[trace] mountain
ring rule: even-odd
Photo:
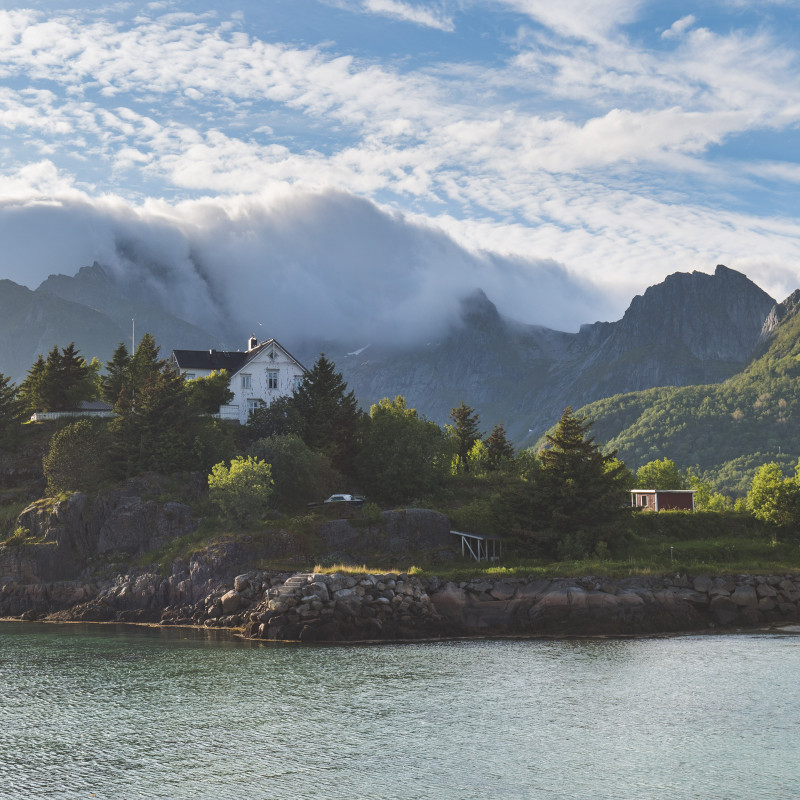
[[[383,397],[405,396],[409,405],[440,424],[448,421],[449,410],[464,401],[479,412],[485,432],[501,421],[517,445],[532,444],[559,416],[566,405],[577,407],[607,396],[663,385],[677,386],[721,381],[742,369],[757,346],[775,301],[742,274],[720,265],[713,274],[677,272],[633,299],[622,320],[585,325],[575,334],[516,322],[501,315],[483,291],[477,290],[463,299],[458,319],[440,337],[420,345],[391,344],[346,343],[315,339],[304,342],[281,342],[309,367],[321,351],[334,361],[365,409]],[[147,331],[153,334],[167,356],[174,349],[226,349],[225,343],[245,342],[250,331],[238,331],[237,320],[224,320],[221,308],[203,315],[203,329],[171,313],[181,295],[177,285],[167,294],[155,294],[145,285],[128,285],[114,272],[97,263],[80,269],[76,275],[51,275],[34,292],[5,280],[0,288],[0,370],[19,382],[38,354],[74,341],[83,355],[107,361],[119,341],[131,342],[131,319],[135,317],[137,338]]]
[[[750,362],[737,374],[720,383],[685,387],[664,387],[610,397],[584,406],[579,411],[594,420],[593,433],[597,440],[617,449],[619,457],[632,469],[654,459],[671,458],[680,468],[695,467],[717,489],[737,496],[747,492],[754,470],[767,461],[776,461],[791,474],[800,456],[800,350],[800,290],[770,310],[764,325],[761,340]]]
[[[111,319],[101,312],[78,303],[71,302],[47,293],[34,291],[8,280],[0,280],[0,371],[17,382],[24,378],[39,353],[46,355],[57,344],[65,346],[74,340],[87,360],[94,354],[111,350],[124,336],[119,328]],[[110,348],[106,348],[106,342],[113,342]]]
[[[171,314],[162,307],[124,292],[99,264],[83,268],[74,276],[52,275],[34,291],[8,280],[0,280],[0,371],[19,384],[39,353],[46,355],[54,345],[64,346],[74,341],[81,354],[88,360],[95,356],[104,362],[110,359],[114,349],[120,342],[125,342],[130,349],[133,317],[137,341],[145,332],[152,332],[162,347],[162,355],[168,356],[172,349],[183,347],[202,349],[219,346],[217,337]]]
[[[70,302],[83,304],[101,312],[125,333],[113,343],[112,350],[121,340],[130,343],[132,322],[134,318],[137,339],[146,332],[153,334],[162,347],[162,355],[169,355],[173,349],[222,349],[220,336],[190,323],[170,312],[170,298],[151,296],[146,286],[142,287],[121,286],[110,271],[96,262],[91,266],[83,267],[72,277],[62,274],[50,275],[35,291],[56,296]]]
[[[367,347],[354,351],[344,346],[327,343],[326,354],[333,359],[365,407],[383,397],[402,393],[410,404],[438,422],[446,422],[450,409],[463,401],[477,409],[486,428],[502,421],[511,438],[521,444],[532,444],[560,415],[566,405],[577,407],[606,396],[663,385],[679,386],[720,381],[741,370],[760,341],[763,324],[776,302],[742,274],[719,264],[713,275],[696,272],[675,274],[633,299],[622,320],[584,325],[576,334],[516,323],[501,316],[483,292],[477,291],[463,301],[460,321],[445,336],[420,348]]]

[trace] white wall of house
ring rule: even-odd
[[[230,387],[235,396],[228,407],[237,406],[237,415],[240,422],[245,425],[249,414],[253,407],[260,404],[270,405],[275,399],[292,394],[296,385],[303,377],[303,369],[276,344],[269,344],[252,359],[238,372],[232,376]],[[223,416],[233,416],[232,409],[227,414],[221,409]]]
[[[246,364],[231,376],[230,389],[235,395],[229,404],[220,408],[220,416],[224,419],[237,420],[242,424],[246,424],[249,414],[253,408],[259,405],[270,405],[276,398],[291,395],[304,373],[303,369],[281,346],[274,342],[268,342]],[[211,369],[187,368],[181,371],[185,379],[190,379],[204,377],[212,373]]]

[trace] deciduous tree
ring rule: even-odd
[[[388,503],[397,503],[423,497],[444,480],[451,457],[442,431],[438,425],[419,416],[415,409],[408,408],[404,397],[398,396],[393,399],[385,398],[371,406],[363,447],[357,459],[359,481],[369,495]]]
[[[686,484],[683,476],[673,461],[667,458],[659,460],[653,460],[639,467],[636,473],[637,488],[662,490],[679,489],[686,489]]]
[[[793,478],[785,478],[779,465],[773,461],[761,466],[755,474],[747,498],[747,506],[755,518],[776,526],[795,524],[800,520],[800,488],[797,475]],[[797,469],[800,470],[800,462]]]
[[[208,478],[210,500],[219,507],[224,515],[242,527],[249,521],[265,513],[268,509],[273,483],[270,464],[251,456],[244,457],[240,456],[231,460],[229,468],[223,462],[216,464]]]
[[[248,454],[271,465],[274,484],[271,505],[280,509],[290,510],[303,508],[310,502],[326,496],[336,489],[341,480],[325,454],[311,449],[295,434],[270,436],[258,440],[250,448]]]
[[[107,454],[108,450],[108,435],[106,426],[102,420],[80,419],[55,432],[50,440],[48,450],[43,459],[43,471],[47,481],[47,494],[53,496],[66,491],[88,491],[96,488],[108,474]]]
[[[212,371],[209,375],[186,381],[186,385],[189,402],[199,413],[212,414],[218,413],[220,407],[229,403],[235,395],[230,389],[230,375],[226,369]]]

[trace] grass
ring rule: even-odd
[[[4,545],[10,547],[16,547],[38,545],[45,544],[55,546],[55,541],[46,542],[43,537],[37,537],[31,534],[30,530],[22,526],[18,526],[9,537],[0,543],[0,545]]]
[[[616,580],[629,577],[668,574],[783,574],[800,572],[800,542],[794,540],[773,542],[762,537],[730,534],[706,539],[686,540],[655,535],[643,536],[632,535],[624,551],[614,556],[601,558],[597,556],[579,560],[559,561],[506,557],[500,562],[480,562],[460,560],[445,564],[420,561],[418,553],[413,558],[421,566],[398,568],[396,555],[386,561],[378,557],[358,566],[316,564],[313,571],[322,573],[339,572],[343,574],[405,572],[457,582],[480,578],[492,579],[549,578],[591,576]]]
[[[364,564],[359,565],[345,564],[340,563],[331,565],[316,564],[313,569],[313,573],[324,574],[332,574],[334,573],[346,575],[381,574],[393,573],[398,574],[419,575],[423,574],[423,570],[417,567],[413,566],[406,568],[393,567],[387,568],[383,567],[373,569]]]

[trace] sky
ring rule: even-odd
[[[302,327],[369,338],[382,329],[426,334],[455,313],[459,297],[480,286],[504,314],[525,322],[574,331],[581,323],[620,317],[633,296],[675,271],[712,271],[718,262],[742,271],[779,301],[800,285],[800,224],[796,214],[800,170],[800,2],[589,0],[270,0],[216,2],[173,0],[149,3],[3,2],[0,25],[0,275],[34,287],[50,273],[68,273],[97,260],[131,280],[160,285],[186,317],[200,322],[211,304],[271,328],[271,335],[297,335]]]

